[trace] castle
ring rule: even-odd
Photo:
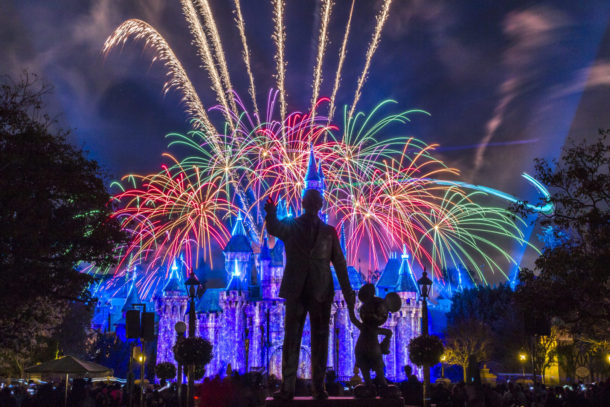
[[[252,242],[242,220],[239,216],[232,230],[230,239],[223,251],[227,287],[207,289],[196,301],[197,328],[195,333],[213,344],[213,359],[206,367],[206,377],[225,372],[229,364],[234,372],[261,371],[280,377],[284,319],[284,300],[277,296],[285,263],[284,247],[281,241],[269,242],[266,236],[262,242]],[[382,297],[389,292],[397,292],[402,300],[400,311],[391,314],[385,326],[393,331],[389,355],[384,356],[387,378],[394,381],[405,379],[403,366],[410,364],[407,347],[410,340],[421,333],[421,303],[418,298],[416,279],[408,253],[404,248],[402,253],[394,253],[389,259],[376,284],[377,294]],[[188,324],[188,298],[184,283],[184,276],[174,262],[169,280],[153,297],[154,309],[158,318],[157,363],[166,362],[175,363],[172,348],[176,341],[175,322],[182,321]],[[353,376],[355,363],[354,348],[359,333],[349,320],[347,307],[333,271],[335,293],[331,313],[328,349],[328,369],[335,371],[339,380],[346,380]],[[298,377],[310,378],[310,326],[307,318],[303,334]],[[311,150],[305,181],[305,189],[315,188],[324,194],[324,178]],[[112,299],[114,308],[123,312],[140,301],[136,286],[132,283],[123,299],[117,296]],[[366,282],[360,272],[353,267],[347,267],[352,289],[357,290]],[[97,312],[94,322],[111,325],[109,312]],[[340,240],[345,254],[345,235],[341,229]],[[285,211],[278,211],[278,216],[292,216]],[[256,254],[252,247],[260,247]]]

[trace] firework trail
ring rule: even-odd
[[[190,31],[194,38],[195,45],[197,46],[199,56],[202,60],[212,82],[212,87],[216,93],[219,101],[228,111],[229,107],[221,81],[220,76],[216,68],[215,64],[205,33],[197,15],[196,11],[190,0],[181,0],[181,3],[184,16],[188,23]],[[233,123],[227,115],[225,118],[233,129]]]
[[[277,79],[277,87],[279,92],[280,102],[280,114],[282,123],[286,118],[287,109],[286,105],[285,76],[285,71],[286,67],[284,51],[285,35],[285,30],[283,21],[284,5],[284,0],[274,0],[274,15],[275,29],[272,38],[275,42],[277,51],[275,55],[276,67],[277,71],[276,75]]]
[[[351,25],[351,21],[353,13],[354,8],[355,0],[352,0],[350,11],[340,52],[339,56],[339,60],[332,93],[330,100],[329,112],[328,117],[328,124],[330,124],[334,115],[335,107],[335,101],[339,86],[340,85],[341,73],[344,61],[346,54],[346,49]]]
[[[238,27],[243,48],[242,54],[244,62],[246,66],[247,73],[249,78],[249,92],[252,99],[254,113],[257,119],[260,125],[260,116],[256,100],[256,96],[254,79],[251,68],[250,59],[250,52],[247,44],[247,40],[245,32],[245,25],[240,5],[239,0],[234,0],[236,15],[236,22]]]
[[[203,248],[203,257],[211,259],[211,242],[215,241],[221,245],[226,243],[230,235],[224,224],[222,215],[236,214],[236,208],[227,200],[219,179],[210,177],[202,177],[199,167],[188,171],[171,155],[163,154],[176,163],[171,167],[165,167],[161,173],[145,176],[135,176],[141,188],[129,188],[113,197],[122,206],[113,215],[121,220],[122,228],[131,232],[134,238],[124,254],[124,259],[132,256],[146,258],[150,252],[155,256],[161,253],[161,264],[177,257],[183,252],[187,252],[188,258],[199,259],[198,249]]]
[[[160,60],[167,69],[167,80],[163,86],[163,93],[166,94],[172,88],[178,90],[182,95],[181,101],[186,105],[186,113],[197,120],[196,125],[202,124],[205,129],[210,132],[216,132],[215,128],[211,123],[204,107],[198,95],[184,69],[182,65],[164,38],[151,26],[143,21],[135,19],[131,19],[122,23],[105,42],[103,48],[103,52],[106,56],[111,49],[119,45],[123,46],[131,36],[136,40],[144,40],[146,45],[157,51],[153,61]]]
[[[366,54],[365,65],[360,77],[359,76],[357,87],[352,105],[348,116],[350,119],[353,115],[357,104],[361,95],[362,88],[367,78],[372,58],[379,44],[382,30],[385,23],[388,17],[390,7],[392,0],[385,0],[380,13],[376,18],[377,23],[375,29],[372,39]]]
[[[195,5],[203,17],[209,38],[211,38],[215,55],[221,70],[221,77],[225,86],[228,99],[232,110],[236,111],[237,109],[233,95],[233,88],[231,83],[227,65],[221,41],[213,14],[209,4],[208,0],[194,0]]]
[[[321,13],[322,15],[320,31],[318,42],[318,49],[316,61],[316,65],[314,71],[314,76],[312,86],[313,89],[311,103],[311,117],[315,118],[315,106],[318,101],[319,90],[322,82],[322,71],[324,54],[328,41],[327,36],[328,26],[333,4],[333,0],[324,0],[323,3]]]

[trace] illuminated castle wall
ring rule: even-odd
[[[276,241],[271,250],[266,236],[262,242],[251,242],[244,227],[242,218],[238,218],[232,231],[232,237],[224,249],[225,268],[228,284],[223,289],[208,289],[196,304],[198,328],[196,333],[212,342],[214,349],[214,356],[206,371],[207,376],[225,372],[229,363],[234,370],[242,372],[253,370],[267,371],[281,378],[281,350],[283,338],[284,311],[284,300],[277,297],[285,261],[282,241]],[[410,339],[420,333],[420,305],[417,299],[417,288],[407,253],[401,256],[395,255],[390,258],[377,284],[379,296],[391,291],[398,292],[403,301],[401,309],[390,317],[386,326],[394,331],[390,355],[385,356],[387,377],[394,380],[404,379],[404,367],[408,362],[407,345]],[[339,379],[345,380],[353,376],[354,364],[354,349],[358,331],[349,321],[347,308],[335,277],[335,295],[331,311],[328,368],[336,371]],[[179,320],[187,322],[186,310],[187,294],[177,273],[173,273],[160,296],[154,300],[159,319],[157,362],[174,362],[172,350],[176,335],[172,326]],[[310,377],[310,354],[309,323],[308,319],[304,329],[301,351],[299,377]],[[324,180],[312,152],[305,181],[306,188],[314,188],[324,192]],[[361,273],[349,266],[349,276],[352,287],[357,291],[365,282]],[[341,246],[345,247],[345,236],[341,233]],[[260,247],[259,253],[254,253],[253,246]],[[277,213],[280,217],[288,214]]]

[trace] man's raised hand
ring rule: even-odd
[[[265,203],[264,208],[264,209],[267,213],[276,211],[276,205],[274,201],[269,197],[268,197]]]

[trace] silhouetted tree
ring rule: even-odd
[[[563,149],[560,160],[554,161],[536,159],[536,175],[539,181],[548,187],[551,195],[548,201],[554,205],[554,212],[542,218],[540,222],[550,236],[549,241],[542,254],[536,261],[534,270],[524,269],[520,274],[521,284],[517,290],[517,298],[521,308],[537,319],[559,318],[576,336],[584,336],[597,341],[607,341],[610,336],[610,145],[608,141],[610,130],[600,131],[599,136],[593,143],[570,144]],[[524,204],[513,208],[521,214],[529,212]]]
[[[44,98],[50,89],[38,81],[35,76],[24,74],[20,81],[16,82],[7,77],[0,79],[0,279],[0,363],[18,374],[35,348],[51,336],[61,321],[70,301],[90,301],[85,289],[91,281],[90,277],[74,269],[80,261],[108,265],[111,261],[114,248],[123,238],[118,222],[110,218],[113,209],[108,206],[110,200],[99,165],[67,141],[68,132],[57,128],[57,124],[45,113]]]

